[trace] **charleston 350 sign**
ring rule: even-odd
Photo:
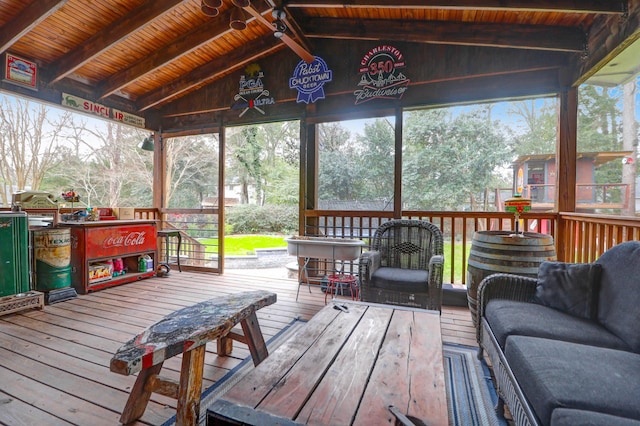
[[[356,105],[375,99],[400,99],[406,91],[410,81],[401,71],[406,66],[404,57],[398,49],[392,46],[386,45],[380,45],[367,52],[360,62],[359,72],[361,76],[358,89],[354,92]]]

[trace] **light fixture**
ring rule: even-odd
[[[203,0],[201,4],[201,10],[204,15],[210,17],[215,17],[219,15],[219,10],[216,8],[211,7],[206,4],[204,0]]]
[[[202,0],[202,5],[205,5],[210,8],[219,8],[221,7],[223,3],[222,0]]]
[[[231,0],[232,3],[236,6],[240,8],[247,7],[250,5],[250,0]]]
[[[283,20],[285,17],[285,12],[279,9],[275,9],[272,11],[272,15],[275,19],[273,26],[275,27],[274,36],[277,38],[281,38],[287,30],[287,27]]]
[[[243,9],[238,7],[234,7],[231,11],[230,18],[230,28],[236,30],[243,30],[247,27],[246,23]]]
[[[140,146],[140,149],[147,151],[154,151],[154,139],[153,134],[150,134],[149,136],[145,138]]]

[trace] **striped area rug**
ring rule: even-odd
[[[485,362],[477,359],[477,348],[459,345],[444,344],[443,354],[448,402],[450,424],[458,426],[507,426],[505,418],[498,418],[494,410],[498,398],[491,378],[489,369]]]

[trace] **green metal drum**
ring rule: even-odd
[[[34,243],[35,275],[36,289],[44,292],[71,286],[71,272],[70,261],[71,257],[70,236],[70,229],[48,229],[42,230],[34,231]]]

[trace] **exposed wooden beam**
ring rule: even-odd
[[[56,82],[67,76],[91,60],[95,58],[118,42],[124,39],[134,32],[148,25],[155,19],[170,11],[180,4],[185,0],[152,0],[144,3],[143,5],[114,22],[102,31],[95,34],[69,53],[60,58],[50,65],[50,82]]]
[[[137,80],[157,70],[207,44],[219,38],[232,31],[229,26],[229,20],[230,10],[213,19],[209,20],[203,25],[193,30],[181,37],[175,40],[172,44],[149,55],[129,67],[114,74],[100,84],[99,89],[101,99],[109,96]]]
[[[186,92],[210,82],[235,70],[240,68],[264,55],[268,55],[285,47],[272,34],[268,34],[241,49],[236,49],[232,53],[218,58],[186,74],[161,88],[146,95],[140,98],[137,103],[140,111],[143,111],[181,96]]]
[[[101,83],[99,90],[102,98],[109,96],[137,80],[153,72],[207,44],[222,37],[232,31],[228,25],[231,9],[209,21],[205,24],[193,30],[176,40],[169,46],[150,55],[126,69],[114,74],[107,80]],[[270,10],[268,4],[256,0],[254,7],[262,13]],[[253,16],[246,20],[247,24],[254,20]]]
[[[551,26],[516,25],[482,23],[406,21],[369,20],[323,18],[313,19],[303,23],[308,38],[324,38],[370,40],[391,40],[424,43],[469,45],[574,52],[585,51],[586,36],[580,29],[567,27]],[[381,33],[380,28],[385,28]]]
[[[566,0],[540,0],[535,2],[524,0],[454,0],[450,1],[442,0],[399,0],[393,1],[383,0],[292,0],[287,2],[287,8],[375,8],[452,9],[501,10],[536,11],[588,13],[623,14],[626,10],[626,1],[622,0],[613,1],[601,0],[588,0],[584,1]]]
[[[0,52],[4,52],[23,36],[37,26],[41,22],[50,16],[63,6],[69,0],[41,0],[32,2],[18,13],[11,21],[10,25],[4,25],[0,34]]]

